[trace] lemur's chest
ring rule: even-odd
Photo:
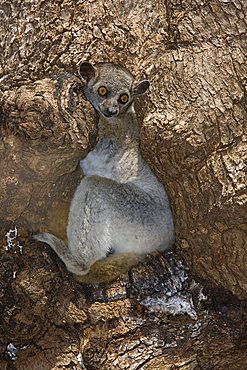
[[[115,141],[111,139],[101,139],[98,143],[96,147],[81,161],[81,167],[83,171],[86,176],[96,175],[113,179],[117,181],[128,181],[128,179],[137,173],[138,169],[138,163],[139,157],[136,149],[132,147],[125,147],[120,145]]]

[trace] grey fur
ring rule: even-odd
[[[144,93],[150,84],[145,80],[139,83],[135,83],[133,76],[123,68],[114,64],[102,63],[95,66],[85,61],[80,67],[81,76],[84,83],[84,91],[85,95],[99,113],[99,141],[96,147],[80,163],[85,176],[76,190],[71,203],[67,229],[68,247],[60,240],[51,234],[45,233],[36,235],[35,238],[48,244],[52,247],[65,264],[68,270],[78,275],[83,275],[88,272],[91,265],[98,260],[106,257],[110,252],[119,253],[135,253],[144,254],[157,250],[162,251],[171,247],[174,241],[173,220],[167,196],[163,186],[154,175],[140,154],[139,143],[139,129],[134,110],[133,100],[135,95]],[[108,92],[104,97],[99,96],[98,90],[100,86],[104,86]],[[130,99],[124,104],[120,102],[120,97],[126,93]]]

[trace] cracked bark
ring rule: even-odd
[[[247,368],[246,345],[246,310],[245,303],[247,287],[246,258],[246,115],[246,26],[247,5],[244,0],[160,1],[84,1],[62,0],[58,2],[25,0],[3,0],[0,5],[0,153],[0,175],[1,265],[1,369],[63,369],[67,368],[108,369],[242,369]],[[94,286],[75,282],[50,250],[29,240],[33,232],[42,229],[64,236],[67,211],[73,192],[81,177],[77,162],[95,145],[96,136],[92,108],[83,98],[76,70],[80,59],[121,62],[138,77],[148,77],[151,82],[151,90],[144,107],[138,104],[138,114],[143,121],[141,142],[143,154],[167,189],[174,214],[178,255],[157,256],[123,274],[116,282]],[[196,316],[167,314],[161,302],[170,295],[192,299]],[[203,288],[189,277],[184,280],[178,267],[180,258],[184,259],[192,276],[210,289],[208,297],[201,294]],[[12,361],[5,347],[12,342],[18,350],[16,360]],[[78,362],[77,356],[80,352],[83,359]],[[4,246],[12,244],[12,248],[5,250]]]

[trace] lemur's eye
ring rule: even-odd
[[[122,104],[126,104],[128,102],[129,98],[127,94],[122,94],[121,96],[120,94],[119,100]]]
[[[101,96],[105,96],[107,93],[107,88],[104,86],[100,86],[98,89],[98,94]]]

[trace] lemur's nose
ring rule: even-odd
[[[116,115],[118,113],[117,109],[109,108],[107,108],[104,113],[107,117],[111,117]]]

